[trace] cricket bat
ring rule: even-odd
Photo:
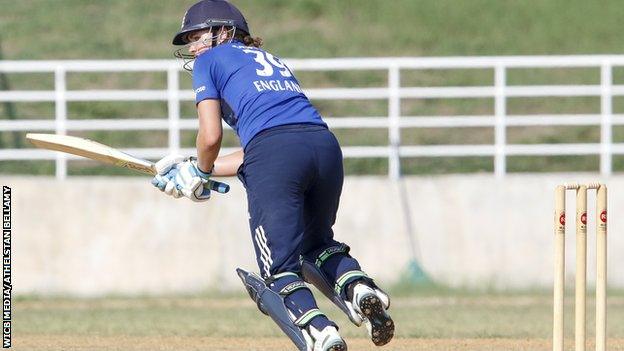
[[[80,156],[116,166],[123,167],[151,175],[156,175],[157,171],[153,162],[138,158],[106,145],[88,139],[65,135],[50,134],[28,133],[25,138],[39,148],[58,151]],[[209,180],[204,186],[220,193],[227,193],[230,188],[228,184],[213,180]]]

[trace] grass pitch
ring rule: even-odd
[[[294,349],[288,340],[268,317],[261,314],[251,300],[241,295],[209,295],[211,296],[81,299],[46,299],[22,298],[14,302],[14,348],[18,350],[288,350]],[[550,350],[552,299],[550,293],[495,294],[485,293],[435,292],[434,293],[396,294],[390,309],[397,326],[395,339],[384,350]],[[611,293],[608,303],[608,345],[610,350],[624,350],[624,293]],[[339,324],[351,350],[376,350],[361,328],[356,328],[334,307],[319,298],[322,309]],[[569,295],[566,301],[566,335],[571,346],[573,341],[573,298]],[[588,344],[593,346],[593,299],[587,301],[588,329]]]

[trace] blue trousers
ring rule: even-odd
[[[308,255],[339,243],[334,240],[332,228],[335,221],[344,178],[341,149],[334,135],[324,126],[301,124],[274,127],[264,131],[255,136],[245,148],[244,161],[238,173],[239,178],[243,183],[247,191],[250,227],[258,264],[261,273],[265,278],[283,272],[300,272],[300,255]]]

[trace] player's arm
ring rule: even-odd
[[[240,166],[243,162],[243,158],[244,154],[242,149],[237,151],[217,158],[214,163],[213,176],[232,176],[236,175],[238,170]]]
[[[196,140],[196,144],[198,161],[198,166],[201,171],[208,173],[212,170],[220,149],[222,137],[221,110],[219,99],[207,99],[200,101],[197,105],[199,124],[199,128]]]

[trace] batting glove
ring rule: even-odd
[[[155,167],[158,174],[162,176],[166,175],[174,166],[187,160],[188,158],[184,156],[177,154],[172,154],[165,157],[155,163]]]
[[[184,196],[196,202],[200,202],[207,201],[210,197],[210,190],[203,186],[209,182],[211,173],[207,173],[200,170],[198,166],[195,158],[184,159],[180,162],[174,163],[176,161],[181,160],[179,156],[174,155],[166,157],[157,163],[157,168],[160,172],[152,180],[153,185],[168,195],[177,198]]]
[[[172,181],[171,175],[166,175],[178,164],[188,159],[184,156],[177,154],[173,154],[167,156],[156,162],[155,167],[158,174],[152,179],[151,183],[157,188],[161,191],[165,192],[168,183]],[[172,184],[168,188],[166,193],[173,196],[177,198],[181,196],[177,191],[175,194],[172,191]]]

